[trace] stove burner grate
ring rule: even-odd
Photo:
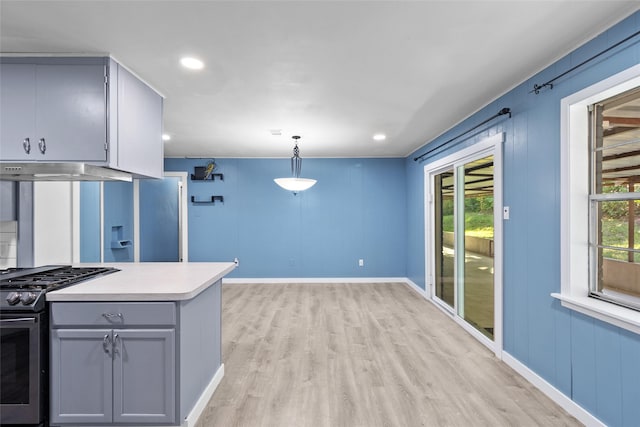
[[[4,278],[0,274],[0,289],[32,289],[51,290],[56,289],[83,281],[97,276],[111,273],[119,270],[108,267],[76,267],[64,266],[57,268],[40,272],[29,273],[25,270],[25,274]]]

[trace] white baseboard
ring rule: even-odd
[[[521,362],[505,351],[502,351],[502,361],[512,368],[529,382],[541,391],[561,407],[587,427],[606,427],[606,425],[559,390],[545,380]]]
[[[292,283],[405,283],[408,278],[400,277],[342,277],[298,278],[225,278],[222,279],[223,284],[269,284]]]
[[[420,287],[414,282],[408,278],[404,278],[403,282],[413,290],[419,294],[424,298],[428,300],[430,300],[427,293],[425,289],[423,289]]]
[[[188,427],[195,426],[201,416],[214,393],[224,376],[224,364],[221,364],[214,376],[203,392],[191,411],[182,423],[180,427]]]

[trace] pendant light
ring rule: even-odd
[[[300,178],[302,159],[299,155],[298,140],[302,137],[298,136],[292,136],[295,142],[295,145],[293,151],[293,157],[291,157],[291,169],[292,177],[284,178],[278,178],[274,179],[275,183],[285,190],[292,191],[294,195],[301,191],[311,188],[317,181],[313,179],[304,178]]]

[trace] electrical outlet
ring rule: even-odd
[[[364,261],[363,259],[359,259],[358,263],[359,267],[363,267],[364,265]]]
[[[236,267],[239,267],[239,260],[236,256],[236,258],[234,258],[234,264],[235,262]]]

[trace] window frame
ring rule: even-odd
[[[561,292],[550,294],[560,300],[563,306],[589,316],[640,334],[640,312],[608,301],[600,300],[590,296],[590,254],[589,237],[591,226],[589,217],[591,181],[590,177],[589,106],[640,86],[640,64],[623,71],[566,97],[561,100]]]

